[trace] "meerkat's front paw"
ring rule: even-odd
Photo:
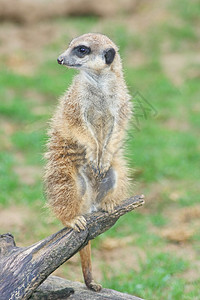
[[[101,177],[104,178],[110,167],[110,163],[106,163],[108,164],[100,165],[100,169]]]
[[[98,166],[95,162],[91,162],[90,165],[93,175],[94,176],[97,178],[99,178],[100,174],[100,171]]]
[[[65,222],[65,224],[67,227],[71,227],[72,228],[76,231],[80,232],[81,230],[85,230],[86,228],[87,223],[85,218],[82,216],[78,216],[75,218],[70,222]]]
[[[97,157],[93,152],[89,151],[86,154],[86,159],[90,168],[92,172],[95,177],[98,177],[99,172],[98,161]]]
[[[115,206],[113,202],[103,202],[101,205],[102,210],[107,211],[105,212],[111,213],[115,210],[114,209]]]
[[[101,165],[101,163],[99,166],[95,164],[91,163],[93,164],[90,165],[92,170],[93,175],[95,178],[100,180],[104,178],[106,174],[110,167],[110,166],[109,162],[108,164]]]
[[[92,172],[92,174],[95,178],[99,180],[99,179],[103,178],[99,167],[96,162],[97,161],[91,161],[89,164],[90,168]]]
[[[99,165],[100,172],[102,175],[102,177],[104,177],[109,169],[111,165],[111,156],[109,157],[106,158],[108,159],[102,158],[101,159]]]

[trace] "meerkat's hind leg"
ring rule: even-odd
[[[80,215],[78,216],[77,216],[73,219],[70,221],[65,222],[65,225],[70,227],[79,232],[86,229],[86,221],[84,217]],[[87,187],[84,177],[80,174],[78,174],[77,179],[78,186],[79,188],[79,192],[82,198],[85,195]]]
[[[116,183],[116,175],[114,169],[111,167],[107,172],[105,176],[100,182],[98,189],[98,193],[96,198],[96,202],[99,203],[100,203],[103,198],[112,190],[113,190]]]
[[[85,192],[86,194],[87,187],[86,182],[83,176],[79,173],[77,177],[80,189],[80,192],[81,196],[84,196]]]
[[[99,284],[95,283],[94,279],[93,281],[92,270],[91,253],[91,242],[89,241],[87,245],[82,249],[81,249],[79,253],[80,253],[81,263],[84,280],[87,287],[92,290],[97,292],[101,290],[102,286]]]
[[[108,192],[103,199],[99,202],[99,204],[102,210],[109,212],[107,213],[111,213],[113,212],[116,205],[118,205],[128,196],[129,182],[127,174],[127,169],[122,158],[118,157],[113,161],[112,167],[113,173],[115,176],[115,184],[113,184],[113,188],[109,190],[109,194]]]

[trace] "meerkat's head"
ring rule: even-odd
[[[78,37],[72,40],[68,48],[64,53],[59,56],[57,60],[59,64],[67,65],[65,66],[69,67],[74,68],[86,71],[88,73],[100,73],[109,68],[111,68],[115,65],[116,61],[119,56],[118,53],[118,49],[116,45],[106,36],[102,34],[96,33],[89,33]]]

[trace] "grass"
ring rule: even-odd
[[[177,299],[183,295],[184,285],[183,281],[180,279],[174,284],[173,276],[183,271],[187,268],[187,264],[182,260],[174,257],[170,257],[167,253],[159,253],[155,254],[149,253],[148,258],[145,262],[145,264],[141,262],[141,268],[142,272],[137,272],[133,271],[129,273],[129,280],[126,279],[127,274],[120,274],[116,275],[112,274],[112,278],[106,278],[106,282],[109,282],[109,285],[114,289],[120,290],[124,292],[134,293],[138,294],[145,299],[159,299],[160,295],[162,295],[163,299]]]
[[[122,217],[114,227],[93,242],[95,260],[99,260],[100,252],[103,258],[98,267],[104,288],[112,288],[148,299],[199,299],[199,281],[200,271],[196,263],[200,256],[199,248],[200,238],[198,231],[199,219],[194,216],[190,221],[179,221],[185,209],[199,208],[199,148],[200,107],[198,102],[200,90],[198,77],[188,75],[189,65],[185,65],[186,75],[182,74],[184,79],[178,87],[166,73],[162,64],[163,44],[168,42],[168,50],[182,55],[182,46],[185,51],[195,50],[197,43],[197,33],[193,25],[197,20],[197,1],[189,2],[185,0],[181,6],[172,2],[166,9],[181,21],[178,26],[165,20],[160,26],[153,25],[141,35],[136,32],[132,33],[123,22],[118,24],[107,21],[101,22],[96,18],[85,17],[81,18],[59,19],[53,22],[69,30],[74,30],[79,34],[90,31],[95,31],[96,26],[113,38],[119,46],[124,62],[126,80],[135,104],[135,117],[132,121],[127,140],[127,156],[131,169],[135,170],[133,182],[137,183],[134,192],[146,194],[146,207]],[[49,219],[48,214],[44,208],[45,202],[42,184],[43,154],[45,150],[47,123],[57,102],[57,98],[61,95],[71,82],[74,72],[56,65],[55,58],[62,50],[66,42],[66,37],[63,32],[63,37],[43,48],[43,62],[39,63],[34,74],[27,76],[20,74],[3,64],[0,73],[0,107],[1,121],[0,136],[1,142],[0,165],[0,206],[2,211],[7,209],[9,216],[9,208],[15,206],[20,208],[23,215],[23,206],[28,210],[27,217],[23,216],[24,223],[23,227],[12,226],[7,229],[2,226],[1,230],[10,230],[15,233],[18,244],[27,245],[43,238],[62,227],[55,219]],[[194,232],[182,245],[164,237],[163,232],[166,228],[185,228],[185,226]],[[102,250],[102,246],[105,241],[117,240],[125,241],[124,253],[120,268],[114,268],[118,259],[118,247],[111,250]],[[145,62],[133,67],[125,57],[132,51],[140,51],[145,56]],[[124,267],[123,260],[126,256],[132,258],[136,254],[127,252],[132,247],[145,255],[136,257],[137,263]],[[64,265],[60,271],[61,275],[70,276],[70,268]],[[110,257],[115,253],[115,261],[104,262],[104,253]],[[126,236],[132,238],[126,245]],[[74,275],[76,280],[80,280],[80,275]],[[193,274],[192,280],[189,273]]]

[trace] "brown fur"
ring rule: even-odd
[[[120,57],[116,45],[107,37],[101,34],[88,33],[75,39],[70,43],[69,47],[62,55],[66,60],[66,65],[71,66],[75,63],[82,66],[75,67],[80,70],[80,74],[76,75],[71,86],[61,99],[51,122],[49,134],[48,150],[46,154],[47,162],[45,174],[45,183],[47,195],[49,203],[57,217],[60,219],[65,226],[69,226],[77,230],[81,230],[85,228],[85,220],[82,216],[87,213],[97,209],[102,209],[109,212],[126,197],[128,188],[127,168],[125,162],[122,149],[124,136],[131,110],[130,105],[130,98],[124,81]],[[104,187],[101,183],[103,179],[112,167],[111,178],[114,178],[115,184],[100,201],[96,201],[98,193]],[[83,58],[78,58],[72,54],[72,49],[79,45],[84,45],[91,48],[91,53]],[[116,53],[113,62],[109,65],[105,63],[104,52],[110,48],[115,49]],[[81,265],[86,265],[83,261]]]

